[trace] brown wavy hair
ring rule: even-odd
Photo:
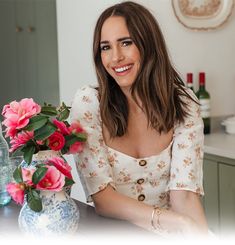
[[[127,99],[117,83],[107,72],[102,64],[100,47],[101,31],[103,25],[106,19],[112,16],[120,16],[124,18],[131,38],[139,50],[141,58],[139,72],[131,88],[131,92],[133,99],[137,102],[136,98],[139,97],[142,103],[142,109],[146,114],[150,126],[160,132],[167,132],[173,128],[175,122],[184,122],[184,118],[188,115],[186,103],[182,99],[183,95],[197,102],[186,92],[184,84],[178,73],[173,67],[170,61],[163,35],[157,22],[151,12],[141,5],[130,1],[126,1],[112,6],[106,9],[100,16],[95,26],[93,44],[93,55],[98,81],[98,89],[100,105],[101,120],[107,128],[111,137],[123,136],[127,130],[128,112],[129,114]]]

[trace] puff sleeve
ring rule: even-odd
[[[71,113],[71,121],[78,120],[86,132],[88,136],[82,152],[74,156],[78,172],[87,198],[87,202],[92,202],[91,195],[96,193],[102,190],[109,184],[115,188],[113,180],[112,171],[111,167],[108,162],[107,157],[108,151],[103,139],[101,121],[100,117],[99,108],[98,94],[95,88],[88,86],[82,88],[78,90],[75,96],[72,104]]]
[[[202,119],[200,115],[200,107],[196,103],[191,100],[187,98],[185,99],[188,106],[189,112],[189,116],[185,117],[185,122],[177,125],[175,125],[173,140],[172,153],[172,157],[170,173],[170,178],[168,186],[168,190],[188,190],[199,194],[204,195],[203,186],[203,151],[204,139],[203,128],[204,128]],[[196,96],[190,91],[187,92],[197,101]]]

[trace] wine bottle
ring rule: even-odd
[[[197,98],[199,99],[200,105],[200,110],[201,114],[204,124],[204,134],[209,134],[210,132],[211,119],[210,118],[210,94],[206,91],[205,84],[205,72],[200,72],[199,75],[199,89],[196,93]]]
[[[190,88],[194,93],[193,82],[193,74],[191,73],[187,73],[187,87]]]

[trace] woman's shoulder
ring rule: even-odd
[[[94,101],[93,102],[97,100],[98,103],[98,91],[97,89],[98,87],[94,85],[87,85],[85,86],[84,86],[78,89],[75,94],[74,100],[82,100],[84,102],[88,102],[90,100]]]
[[[186,87],[186,91],[195,101],[199,102],[199,101],[196,95],[192,89]]]
[[[89,108],[93,107],[95,111],[96,110],[97,110],[99,106],[98,93],[97,87],[92,85],[88,85],[80,88],[76,91],[74,98],[72,102],[72,107],[77,106],[77,104],[80,108],[82,107]]]
[[[188,113],[189,114],[193,114],[197,111],[199,110],[200,106],[199,100],[198,99],[193,91],[189,88],[185,87],[184,89],[185,91],[184,95],[181,95],[181,100],[185,105],[186,103],[186,110]]]
[[[89,85],[85,86],[84,86],[78,89],[73,99],[71,107],[71,116],[72,118],[76,118],[80,115],[88,114],[91,115],[97,115],[99,111],[99,104],[98,95],[98,91],[95,86]]]
[[[191,89],[187,88],[185,88],[185,93],[186,91],[187,95],[182,96],[182,100],[184,103],[187,114],[184,119],[184,122],[175,124],[175,129],[178,128],[189,128],[189,125],[192,126],[198,125],[202,123],[200,109],[200,104],[198,99],[195,94]]]

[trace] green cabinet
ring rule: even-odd
[[[225,233],[228,232],[235,232],[235,166],[228,165],[222,164],[224,163],[219,163],[219,184],[220,182],[219,189],[220,197],[219,201],[220,211],[220,224],[221,232]]]
[[[25,97],[32,98],[39,103],[47,102],[58,105],[59,101],[58,59],[57,40],[56,7],[56,0],[0,0],[0,28],[1,32],[0,45],[0,108],[5,104],[13,100],[18,100]]]
[[[213,232],[218,233],[219,229],[219,212],[218,214],[219,207],[219,203],[218,182],[218,167],[217,163],[212,160],[205,158],[204,161],[204,190],[205,194],[204,199],[204,207],[208,222],[208,224],[210,228]]]
[[[235,231],[235,159],[226,158],[209,154],[205,154],[204,159],[204,187],[205,195],[203,201],[205,211],[208,222],[209,227],[214,233],[221,234],[230,233]]]

